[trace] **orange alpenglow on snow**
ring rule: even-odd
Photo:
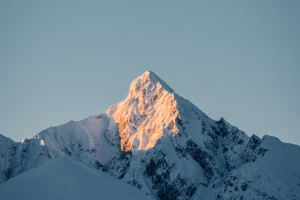
[[[177,103],[174,97],[174,91],[163,81],[156,75],[152,72],[148,71],[131,83],[128,97],[123,102],[114,105],[107,110],[106,114],[115,120],[115,122],[119,124],[119,133],[121,140],[121,151],[140,150],[145,150],[151,148],[156,144],[157,140],[161,138],[164,134],[175,135],[179,132],[176,126],[176,119],[181,119],[177,107],[176,108]]]

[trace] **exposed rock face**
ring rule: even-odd
[[[128,96],[124,101],[109,108],[105,113],[76,122],[72,121],[60,126],[48,128],[35,136],[20,143],[16,143],[6,138],[0,138],[0,156],[1,166],[0,170],[2,182],[38,165],[61,155],[68,155],[87,165],[110,174],[136,187],[154,199],[300,199],[300,153],[299,146],[282,143],[275,138],[267,136],[262,139],[254,135],[249,137],[242,131],[226,122],[223,118],[218,121],[213,120],[187,100],[179,96],[164,82],[152,72],[146,72],[131,83]]]

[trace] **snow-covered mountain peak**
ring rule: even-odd
[[[164,133],[167,134],[174,135],[178,133],[178,130],[176,126],[176,118],[180,118],[177,106],[177,102],[175,99],[176,94],[175,94],[173,89],[171,88],[153,72],[148,71],[133,81],[130,86],[129,93],[126,99],[122,102],[113,106],[107,110],[106,114],[118,124],[119,128],[119,135],[121,139],[121,149],[125,151],[147,149],[153,147],[158,139],[162,137]]]
[[[130,88],[130,93],[133,92],[137,91],[146,84],[149,86],[155,85],[155,86],[159,85],[165,90],[170,93],[172,93],[175,91],[152,71],[147,71],[142,74],[142,75],[138,77],[131,83]]]
[[[180,96],[153,72],[147,71],[131,83],[129,93],[127,97],[124,101],[109,108],[106,113],[109,118],[113,119],[119,128],[119,135],[121,139],[121,151],[144,150],[154,147],[158,139],[159,139],[164,135],[176,136],[179,132],[186,136],[186,138],[198,138],[198,144],[203,143],[203,138],[194,135],[195,131],[189,128],[203,129],[201,124],[215,125],[215,122],[193,104]]]
[[[154,199],[174,200],[199,199],[212,200],[247,199],[286,199],[291,200],[300,199],[299,189],[300,185],[300,150],[299,146],[286,144],[271,136],[266,136],[262,139],[255,135],[249,136],[223,119],[216,121],[210,118],[203,112],[189,101],[179,96],[168,85],[152,72],[146,72],[131,83],[128,97],[122,102],[112,106],[104,113],[78,121],[71,121],[62,125],[48,128],[32,137],[16,143],[0,134],[0,184],[26,171],[39,166],[62,155],[67,155],[94,169],[106,172],[139,189],[148,196]],[[55,166],[62,167],[69,172],[69,160],[63,158]],[[77,170],[72,174],[68,174],[64,177],[71,177],[83,174],[85,170]],[[3,188],[7,186],[0,187],[0,193],[4,195]],[[8,181],[9,188],[15,188],[15,183],[10,185]],[[25,178],[25,183],[30,179]],[[33,176],[39,178],[45,176]],[[97,186],[102,184],[97,182]]]

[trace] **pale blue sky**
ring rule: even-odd
[[[80,120],[90,115],[105,112],[110,105],[122,101],[127,95],[130,82],[147,70],[153,71],[172,87],[180,95],[190,100],[214,120],[222,117],[250,135],[255,133],[260,136],[267,134],[276,136],[286,142],[300,144],[300,29],[300,1],[131,1],[6,1],[2,0],[0,7],[0,133],[19,141],[23,138],[29,137],[50,126],[58,125],[71,120]]]

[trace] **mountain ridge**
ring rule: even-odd
[[[189,101],[181,97],[155,74],[148,71],[133,81],[130,86],[128,95],[125,100],[112,106],[104,113],[86,118],[80,121],[72,121],[56,127],[51,127],[20,143],[10,143],[0,151],[0,161],[7,164],[0,167],[1,183],[21,173],[62,155],[74,157],[82,163],[94,169],[108,173],[137,188],[150,197],[157,199],[198,199],[202,197],[206,199],[273,199],[299,199],[300,175],[299,171],[300,165],[300,153],[299,146],[291,146],[268,136],[261,138],[255,135],[249,136],[223,119],[216,121],[210,118],[202,111]],[[291,154],[292,158],[286,158],[280,153],[280,149],[289,149],[284,154]],[[283,160],[293,166],[288,168],[279,162]],[[261,183],[252,177],[260,177]],[[283,178],[281,174],[285,174],[289,178]],[[282,173],[288,171],[293,173]],[[277,184],[272,185],[272,181]]]

